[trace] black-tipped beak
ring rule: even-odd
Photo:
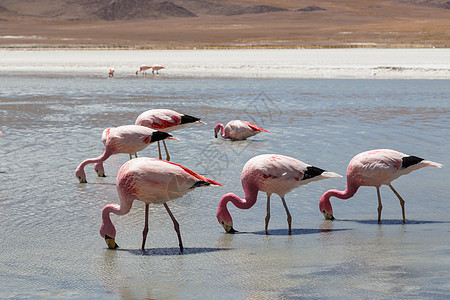
[[[229,230],[228,232],[227,230],[227,233],[234,234],[238,232],[239,231],[235,230],[232,226]]]
[[[114,238],[108,237],[110,236],[105,235],[105,241],[109,249],[115,249],[119,247],[115,242]]]

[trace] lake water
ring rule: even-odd
[[[450,292],[450,230],[449,211],[450,87],[449,80],[252,78],[233,78],[172,75],[169,67],[158,76],[136,77],[132,73],[107,80],[106,74],[92,75],[84,70],[75,74],[54,69],[37,75],[29,71],[7,72],[4,61],[0,77],[0,130],[6,134],[0,137],[0,298],[179,299],[256,299],[343,298],[448,299]],[[88,184],[79,184],[74,174],[77,165],[85,159],[99,156],[104,148],[100,138],[104,128],[134,123],[140,113],[151,108],[166,108],[201,117],[208,125],[193,125],[172,134],[180,140],[167,142],[173,161],[218,181],[225,186],[199,188],[182,198],[168,203],[180,225],[185,251],[179,255],[177,238],[171,220],[162,206],[151,206],[149,235],[145,252],[140,251],[144,218],[144,204],[136,201],[128,216],[113,216],[117,231],[118,250],[108,250],[99,233],[102,207],[108,203],[118,203],[114,176],[129,156],[125,154],[114,155],[105,162],[106,178],[97,178],[92,165],[86,167]],[[285,196],[293,218],[293,233],[288,235],[286,217],[281,201],[273,195],[269,235],[264,235],[265,195],[249,210],[239,210],[228,204],[238,234],[225,234],[215,217],[218,201],[228,191],[244,196],[240,183],[240,171],[247,160],[261,153],[280,153],[343,175],[350,160],[356,153],[375,148],[389,148],[444,164],[443,169],[425,168],[398,179],[393,184],[406,201],[406,224],[401,224],[401,211],[398,199],[386,186],[381,189],[383,204],[382,224],[377,224],[377,199],[375,187],[362,187],[353,198],[346,201],[332,198],[336,221],[325,221],[318,209],[319,197],[330,188],[345,189],[345,178],[334,178],[308,184]],[[213,138],[213,126],[219,122],[225,123],[232,119],[245,119],[269,130],[246,141],[231,142]],[[151,145],[139,155],[157,157],[156,145]],[[35,62],[38,66],[41,53],[37,53]]]

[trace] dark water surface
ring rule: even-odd
[[[0,130],[6,133],[0,139],[0,298],[181,298],[186,299],[293,298],[360,298],[445,299],[450,295],[450,220],[449,182],[450,84],[444,80],[225,79],[153,77],[109,79],[85,76],[5,76],[0,76]],[[106,178],[97,178],[91,164],[85,168],[89,184],[79,184],[74,175],[77,165],[85,159],[99,156],[103,150],[101,135],[104,128],[132,124],[140,113],[151,108],[167,108],[200,117],[209,125],[194,125],[173,133],[180,141],[168,141],[172,160],[220,182],[225,187],[205,187],[169,204],[180,225],[186,251],[180,256],[177,246],[177,238],[170,219],[162,206],[151,206],[149,235],[145,252],[140,251],[144,214],[142,203],[136,201],[129,215],[112,218],[116,226],[118,251],[109,250],[98,233],[103,205],[118,202],[114,176],[129,156],[122,153],[105,161]],[[349,161],[357,153],[374,148],[389,148],[444,164],[443,169],[425,168],[398,179],[393,184],[406,201],[407,224],[401,225],[401,210],[397,199],[388,188],[382,186],[383,222],[378,226],[376,192],[374,188],[361,188],[353,198],[347,201],[332,198],[336,221],[325,221],[318,209],[319,197],[330,188],[345,189],[345,178],[334,178],[312,183],[287,194],[286,200],[293,217],[293,234],[288,236],[285,212],[278,197],[273,197],[269,235],[264,235],[265,195],[261,194],[255,206],[246,212],[228,205],[239,234],[227,235],[216,221],[215,214],[220,197],[229,191],[243,196],[239,174],[246,161],[257,154],[276,153],[292,156],[310,164],[344,175]],[[270,131],[242,142],[231,142],[213,138],[213,125],[238,118],[250,121]],[[156,157],[156,145],[141,151],[140,156]]]

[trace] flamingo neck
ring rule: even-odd
[[[218,124],[217,124],[215,128],[216,132],[219,132],[222,138],[226,138],[224,129],[224,125],[220,123]]]
[[[128,209],[122,205],[112,204],[108,204],[103,208],[102,213],[102,221],[100,229],[100,234],[103,238],[106,235],[112,238],[115,238],[116,234],[115,226],[114,225],[110,218],[110,213],[113,213],[120,216],[125,214],[129,212],[129,209]]]
[[[255,189],[248,189],[244,190],[245,192],[245,199],[243,199],[236,195],[232,193],[225,194],[221,199],[219,202],[219,205],[218,212],[224,212],[228,214],[229,214],[227,207],[227,202],[232,202],[237,208],[242,209],[249,209],[256,203],[258,191],[255,187]]]
[[[102,155],[96,158],[84,160],[78,167],[77,170],[84,169],[84,168],[87,164],[96,163],[100,163],[104,161],[110,157],[113,153],[112,152],[105,149],[105,150]]]
[[[335,189],[327,191],[327,192],[323,194],[320,200],[320,203],[330,203],[330,198],[333,197],[337,197],[337,198],[345,200],[351,198],[357,191],[359,187],[359,186],[349,183],[348,184],[346,190],[342,191],[336,190]]]

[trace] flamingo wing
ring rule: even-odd
[[[252,129],[256,131],[259,131],[268,132],[270,131],[261,128],[251,123],[246,121],[241,121],[244,122],[246,124]]]

